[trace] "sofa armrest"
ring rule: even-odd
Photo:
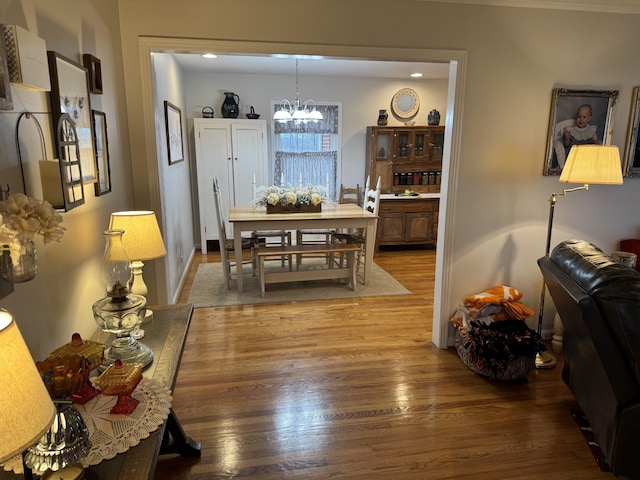
[[[638,398],[640,392],[637,382],[609,327],[592,298],[549,257],[542,257],[538,261],[545,282],[564,326],[564,343],[563,350],[572,367],[579,370],[570,375],[580,375],[580,369],[585,367],[583,374],[588,377],[580,380],[587,382],[598,377],[596,370],[601,370],[602,376],[606,378],[619,403],[623,404]],[[575,362],[587,362],[591,365],[580,365]],[[564,378],[571,388],[570,379]]]

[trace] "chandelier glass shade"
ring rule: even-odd
[[[317,104],[315,100],[311,99],[305,100],[300,100],[298,73],[298,59],[296,59],[296,88],[295,99],[291,101],[287,99],[282,100],[278,108],[274,114],[273,119],[278,122],[285,123],[292,121],[299,123],[306,123],[310,122],[315,123],[324,119],[321,112],[316,109]]]

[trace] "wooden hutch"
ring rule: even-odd
[[[435,244],[437,238],[438,218],[444,136],[444,126],[367,126],[366,175],[370,176],[373,185],[380,175],[382,196],[380,203],[376,245]],[[407,190],[413,193],[406,196]]]

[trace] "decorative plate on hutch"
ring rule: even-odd
[[[413,89],[407,88],[402,88],[392,97],[391,107],[394,114],[401,119],[407,119],[416,115],[418,111],[420,104],[419,98],[417,94]]]

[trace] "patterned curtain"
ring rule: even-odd
[[[320,186],[328,187],[328,191],[327,195],[333,198],[333,194],[336,190],[337,154],[336,150],[328,152],[305,153],[283,152],[276,152],[275,163],[275,183],[279,184],[281,179],[285,179],[285,186],[305,186],[309,184]]]
[[[274,122],[274,130],[277,140],[277,150],[275,154],[274,171],[274,184],[280,184],[283,180],[286,186],[304,186],[311,184],[328,188],[327,196],[335,199],[338,165],[338,149],[340,145],[336,145],[340,126],[338,121],[339,117],[339,105],[319,105],[315,108],[323,114],[323,120],[316,123],[298,123],[291,121],[286,123]],[[276,105],[276,110],[280,107]]]
[[[317,105],[316,108],[323,116],[323,120],[316,123],[309,122],[297,124],[296,122],[292,121],[285,123],[275,122],[274,130],[275,134],[286,133],[317,133],[338,134],[339,125],[338,124],[338,111],[339,107],[336,105]],[[279,109],[279,104],[274,107],[274,112]]]

